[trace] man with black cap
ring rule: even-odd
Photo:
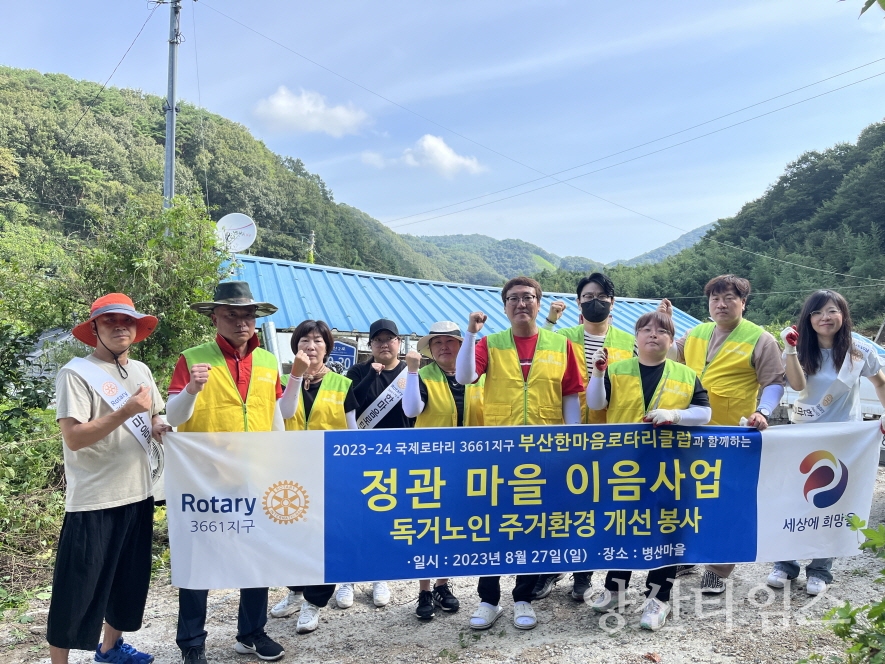
[[[66,484],[65,517],[58,543],[47,632],[52,664],[66,664],[70,649],[95,650],[94,661],[124,664],[150,664],[155,658],[123,642],[122,633],[140,629],[150,580],[153,515],[151,472],[147,453],[152,435],[156,440],[169,429],[158,415],[165,405],[148,366],[127,357],[131,346],[151,335],[158,323],[157,317],[137,312],[129,296],[113,292],[94,301],[89,319],[73,328],[74,337],[96,350],[85,358],[75,358],[59,370],[56,380],[57,418],[62,434]],[[104,620],[104,635],[97,647]]]
[[[222,282],[216,287],[213,301],[190,304],[192,309],[210,317],[218,333],[213,341],[183,351],[174,370],[169,389],[167,416],[169,423],[180,431],[199,432],[283,431],[284,425],[277,401],[283,393],[279,378],[277,358],[259,347],[255,318],[273,314],[278,308],[270,303],[254,301],[248,282]],[[285,654],[283,648],[266,634],[268,588],[240,589],[238,628],[235,649],[239,654],[253,654],[265,661],[277,660]],[[180,588],[177,640],[185,664],[206,664],[205,647],[208,590]]]
[[[352,380],[353,392],[358,402],[357,423],[360,429],[387,428],[412,428],[415,420],[406,416],[402,406],[406,377],[406,363],[398,359],[400,343],[396,323],[388,319],[379,319],[371,324],[369,332],[369,343],[373,358],[369,361],[353,365],[345,376]],[[340,608],[350,608],[354,599],[352,583],[339,584],[335,597]],[[373,587],[373,603],[380,608],[390,602],[390,592],[386,582],[374,582]]]

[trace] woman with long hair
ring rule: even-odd
[[[875,348],[852,337],[852,324],[848,304],[842,295],[833,290],[818,290],[807,298],[800,313],[797,324],[782,331],[785,348],[783,356],[787,383],[800,394],[794,404],[791,419],[794,424],[825,422],[860,421],[862,417],[860,402],[860,378],[866,376],[873,384],[880,402],[885,406],[885,378]],[[831,570],[833,558],[813,559],[806,567],[806,590],[809,595],[816,595],[825,591],[832,578]],[[790,581],[798,577],[800,566],[797,561],[776,562],[767,580],[768,586],[782,588]]]

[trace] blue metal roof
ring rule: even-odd
[[[393,319],[402,335],[424,335],[435,321],[451,320],[465,328],[470,313],[479,310],[489,315],[482,333],[487,334],[507,329],[510,324],[505,314],[499,288],[416,279],[341,268],[243,255],[236,255],[238,266],[233,279],[247,281],[256,300],[272,302],[280,308],[274,315],[265,319],[274,323],[278,330],[292,329],[305,319],[321,319],[337,332],[367,334],[371,323],[380,318]],[[615,327],[632,333],[637,319],[643,314],[656,309],[658,300],[617,298],[612,313]],[[539,320],[541,325],[551,302],[558,299],[568,302],[568,307],[555,329],[577,325],[579,312],[574,293],[544,293]],[[700,321],[674,307],[674,322],[678,337]]]

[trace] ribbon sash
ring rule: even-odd
[[[794,402],[791,421],[797,423],[805,423],[812,422],[822,417],[830,406],[850,390],[859,379],[864,363],[863,355],[852,346],[846,356],[836,378],[827,390],[825,395],[817,404],[810,404],[799,399]]]
[[[363,412],[357,419],[357,424],[360,429],[373,429],[376,424],[380,421],[389,410],[401,401],[404,395],[405,383],[405,375],[408,368],[404,366],[400,372],[390,384]]]
[[[111,375],[104,371],[93,363],[83,358],[74,358],[64,366],[84,379],[101,398],[115,411],[119,410],[128,400],[131,396],[125,388]],[[150,420],[143,411],[126,420],[124,424],[127,429],[136,439],[143,448],[149,454],[152,429]]]

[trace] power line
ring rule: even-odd
[[[94,97],[87,104],[83,112],[69,131],[63,140],[63,144],[66,145],[68,140],[73,132],[98,99],[107,86],[119,67],[123,62],[157,9],[161,3],[157,2],[151,10],[148,16],[111,73]]]
[[[854,82],[701,135],[648,153],[563,180],[557,180],[554,176],[657,142],[782,97],[871,65],[881,61],[885,58],[881,58],[768,99],[654,140],[548,175],[542,171],[498,151],[439,123],[432,119],[408,108],[300,53],[254,28],[203,2],[205,6],[231,21],[306,61],[402,110],[512,162],[539,173],[544,177],[499,191],[506,191],[547,178],[554,178],[553,183],[475,206],[413,222],[388,227],[392,229],[424,222],[467,211],[527,194],[559,184],[565,184],[597,199],[683,232],[686,230],[614,202],[573,185],[570,181],[621,165],[677,147],[829,94],[885,74],[884,72]],[[777,262],[834,275],[866,279],[872,282],[881,283],[885,281],[834,272],[779,259],[710,239],[715,243]],[[493,194],[487,194],[470,200],[477,200]],[[418,213],[402,219],[427,213]],[[456,203],[446,207],[462,204]]]
[[[885,57],[875,60],[817,81],[755,103],[717,117],[655,139],[623,149],[575,166],[555,172],[547,176],[531,180],[499,190],[429,210],[389,220],[388,224],[418,216],[432,213],[522,187],[552,177],[638,149],[687,132],[750,109],[839,77],[885,60]]]
[[[872,79],[885,75],[885,71],[874,75],[772,110],[679,142],[584,173],[543,185],[521,192],[466,208],[416,221],[388,227],[394,229],[425,222],[461,213],[552,187],[558,184],[565,183],[650,156],[693,142],[792,107],[819,98]],[[578,190],[608,203],[684,232],[687,230],[648,216],[582,189]],[[594,163],[599,159],[577,166],[554,173],[550,177]],[[506,191],[545,179],[540,178],[502,190]],[[470,200],[476,200],[493,194],[487,194]],[[417,213],[413,216],[425,213]]]

